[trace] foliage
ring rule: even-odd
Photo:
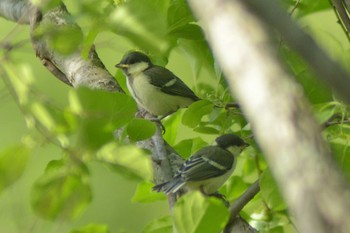
[[[143,119],[135,118],[136,104],[129,95],[88,90],[84,88],[64,90],[64,97],[53,97],[55,81],[49,81],[49,87],[41,88],[35,69],[31,68],[30,61],[18,59],[13,53],[21,50],[9,51],[4,48],[0,50],[2,89],[9,92],[26,124],[26,129],[18,143],[2,145],[0,153],[0,192],[16,185],[26,171],[29,161],[36,161],[35,151],[48,144],[55,145],[61,152],[58,159],[51,158],[44,171],[31,185],[31,205],[34,212],[42,218],[57,222],[64,220],[73,223],[79,219],[95,198],[91,183],[95,175],[91,172],[94,162],[107,167],[114,172],[137,184],[134,195],[127,198],[136,203],[151,203],[162,201],[165,205],[166,195],[152,192],[152,170],[149,153],[136,148],[135,142],[149,138],[155,133],[154,123]],[[49,25],[38,32],[49,39],[54,48],[66,55],[80,47],[83,57],[87,56],[90,46],[102,38],[115,40],[122,52],[119,57],[127,50],[138,49],[148,52],[155,63],[163,65],[171,65],[176,53],[181,55],[175,62],[189,64],[191,70],[182,78],[203,99],[163,120],[166,131],[164,137],[182,157],[187,158],[197,150],[210,143],[219,133],[236,132],[252,145],[240,156],[235,173],[220,190],[230,202],[236,200],[256,179],[260,178],[261,193],[244,208],[242,214],[247,221],[263,232],[296,232],[290,219],[283,201],[258,147],[251,138],[250,126],[238,107],[224,107],[235,100],[230,94],[221,71],[214,60],[200,27],[184,0],[89,0],[84,1],[64,1],[76,22],[81,26],[82,32],[69,28],[53,28]],[[300,58],[280,41],[279,53],[286,66],[300,84],[312,104],[316,119],[324,126],[324,137],[329,142],[344,173],[350,178],[349,144],[350,140],[349,113],[348,108],[335,98],[327,87],[323,86]],[[172,232],[173,224],[182,232],[220,232],[228,219],[228,210],[219,200],[204,197],[198,193],[190,193],[179,200],[174,208],[174,215],[154,219],[143,228],[144,233]],[[347,67],[348,63],[344,54],[349,47],[339,39],[345,37],[334,19],[333,26],[339,28],[338,32],[325,35],[327,28],[315,29],[311,19],[324,11],[331,12],[331,8],[327,0],[317,1],[308,0],[299,3],[293,17],[308,28],[313,35],[329,52],[334,46],[338,46],[333,56]],[[109,225],[90,223],[85,226],[71,227],[70,233],[101,232],[110,232]],[[288,11],[293,8],[296,1],[281,0]],[[60,1],[45,1],[45,11],[57,5]],[[115,77],[125,89],[125,82],[121,72],[117,71]],[[118,187],[115,196],[122,195],[124,187]],[[177,70],[172,69],[176,74],[182,70],[182,66]],[[138,225],[138,219],[133,219],[133,224]],[[113,53],[109,59],[118,59]],[[46,71],[44,75],[54,80]],[[111,192],[109,187],[105,187],[105,192]],[[109,53],[115,52],[110,48]],[[51,91],[45,93],[46,88]]]

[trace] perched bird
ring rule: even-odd
[[[185,161],[175,175],[173,179],[167,182],[154,186],[152,190],[160,192],[161,191],[167,194],[170,193],[176,193],[179,189],[184,188],[187,190],[199,190],[204,194],[210,195],[215,193],[225,182],[231,176],[236,164],[236,158],[247,145],[240,137],[234,134],[226,134],[216,138],[216,145],[204,147],[191,156],[187,161]]]
[[[125,55],[119,63],[114,66],[118,68],[121,68],[124,74],[127,78],[127,86],[133,97],[140,107],[144,108],[148,112],[156,116],[160,116],[164,117],[176,111],[180,108],[188,107],[190,104],[199,99],[189,87],[169,70],[163,67],[152,64],[152,63],[149,57],[143,53],[134,51]]]

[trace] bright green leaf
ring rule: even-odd
[[[28,161],[30,150],[26,147],[23,145],[16,145],[14,146],[8,147],[8,148],[0,152],[0,192],[15,182],[20,178],[24,171],[26,167]]]
[[[97,153],[97,158],[106,163],[110,165],[112,169],[121,174],[128,177],[128,178],[132,178],[140,180],[151,180],[153,176],[151,162],[150,157],[137,147],[129,145],[127,146],[121,146],[114,143],[110,143],[101,148]]]
[[[237,176],[231,176],[230,178],[225,184],[222,189],[224,190],[223,194],[225,195],[226,199],[230,201],[238,198],[249,186],[245,183],[241,177]]]
[[[210,101],[204,100],[200,100],[190,105],[183,115],[182,122],[185,125],[191,128],[193,128],[201,123],[201,120],[204,115],[208,114],[212,111],[213,105]]]
[[[127,126],[126,130],[129,137],[132,141],[137,141],[144,140],[151,137],[156,131],[155,123],[145,119],[143,119],[135,118],[131,120]]]
[[[229,215],[228,209],[227,209],[222,201],[216,198],[209,198],[205,197],[199,192],[190,192],[178,200],[174,207],[174,219],[175,225],[177,232],[186,233],[217,233],[221,232],[225,225],[228,219]]]
[[[79,136],[78,140],[81,148],[85,148],[93,150],[99,149],[100,147],[109,142],[114,140],[113,136],[113,132],[117,129],[123,126],[133,119],[136,111],[136,105],[132,98],[124,94],[89,90],[85,88],[79,88],[77,92],[78,98],[78,103],[76,98],[70,98],[74,100],[74,108],[78,111],[82,111],[80,117],[78,134]]]
[[[81,228],[73,230],[69,233],[110,233],[110,232],[107,225],[95,224],[89,224]]]
[[[143,203],[148,203],[161,200],[166,200],[166,196],[162,193],[160,193],[152,191],[152,187],[155,185],[153,183],[146,181],[145,181],[138,184],[136,191],[133,197],[132,198],[132,202]]]
[[[34,211],[40,216],[46,219],[54,220],[59,219],[74,219],[81,215],[91,201],[92,197],[91,188],[89,182],[89,176],[87,168],[82,163],[74,163],[70,161],[60,160],[54,160],[49,163],[44,173],[34,184],[31,194],[31,201]]]
[[[280,193],[271,173],[268,169],[266,169],[261,176],[260,180],[261,194],[266,203],[269,207],[270,208],[275,211],[281,211],[286,209],[286,205],[282,198],[281,194]]]
[[[170,216],[166,216],[158,219],[156,219],[151,222],[144,228],[143,233],[173,233],[173,231],[172,220]]]

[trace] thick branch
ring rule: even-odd
[[[350,94],[349,90],[350,82],[350,75],[338,64],[325,53],[310,36],[301,29],[289,16],[287,12],[285,12],[275,0],[260,1],[252,0],[248,0],[243,2],[255,15],[267,25],[278,31],[281,35],[286,43],[293,49],[308,63],[320,80],[324,82],[332,88],[339,97],[348,103],[350,103]]]
[[[35,34],[37,27],[47,25],[58,28],[64,26],[68,26],[73,28],[76,30],[80,30],[76,24],[68,20],[69,14],[64,6],[62,5],[51,10],[42,16],[40,12],[36,11],[30,18],[32,42],[38,57],[42,60],[43,64],[50,64],[48,67],[50,72],[55,75],[58,79],[75,87],[82,86],[86,86],[93,89],[97,89],[122,92],[119,86],[109,72],[105,68],[103,64],[100,60],[93,45],[91,49],[87,60],[84,59],[81,54],[81,50],[79,49],[68,55],[61,54],[52,48],[50,46],[48,40],[44,35],[38,36]]]
[[[256,139],[263,151],[288,205],[295,218],[295,222],[300,232],[316,232],[320,233],[333,232],[348,232],[350,228],[350,203],[349,188],[335,163],[327,145],[323,140],[320,128],[313,117],[308,103],[303,94],[302,90],[282,68],[268,38],[266,27],[246,5],[249,1],[249,7],[255,3],[262,3],[272,10],[271,14],[280,16],[275,18],[285,28],[284,32],[290,30],[294,40],[304,39],[302,44],[289,42],[302,54],[308,59],[316,59],[308,62],[315,67],[321,67],[322,77],[328,80],[343,98],[350,100],[348,88],[350,84],[346,73],[331,61],[313,42],[310,38],[292,23],[286,14],[275,13],[276,8],[271,6],[267,1],[251,1],[243,0],[239,1],[215,0],[189,0],[190,4],[194,12],[202,21],[214,54],[226,77],[243,111],[250,122]],[[305,55],[306,51],[310,51],[311,55]],[[321,57],[314,57],[317,53]],[[254,11],[259,11],[257,6]]]
[[[28,2],[27,0],[1,0],[0,3],[0,16],[6,19],[17,22],[23,24],[29,24],[29,19],[32,14],[33,16],[34,9]]]

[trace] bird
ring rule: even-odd
[[[175,112],[180,108],[185,108],[194,102],[201,99],[180,79],[169,70],[160,66],[154,65],[146,54],[138,51],[133,51],[128,53],[127,53],[115,67],[120,68],[126,77],[127,79],[127,86],[132,96],[139,106],[154,116],[163,118]]]
[[[186,161],[182,165],[171,180],[154,186],[152,191],[162,192],[169,194],[171,193],[176,194],[179,190],[183,188],[187,191],[198,190],[207,195],[214,195],[220,187],[221,187],[234,171],[236,164],[237,156],[241,153],[243,149],[249,145],[249,144],[245,142],[236,134],[226,134],[221,136],[220,136],[215,139],[216,145],[207,146],[199,150],[195,153]]]

